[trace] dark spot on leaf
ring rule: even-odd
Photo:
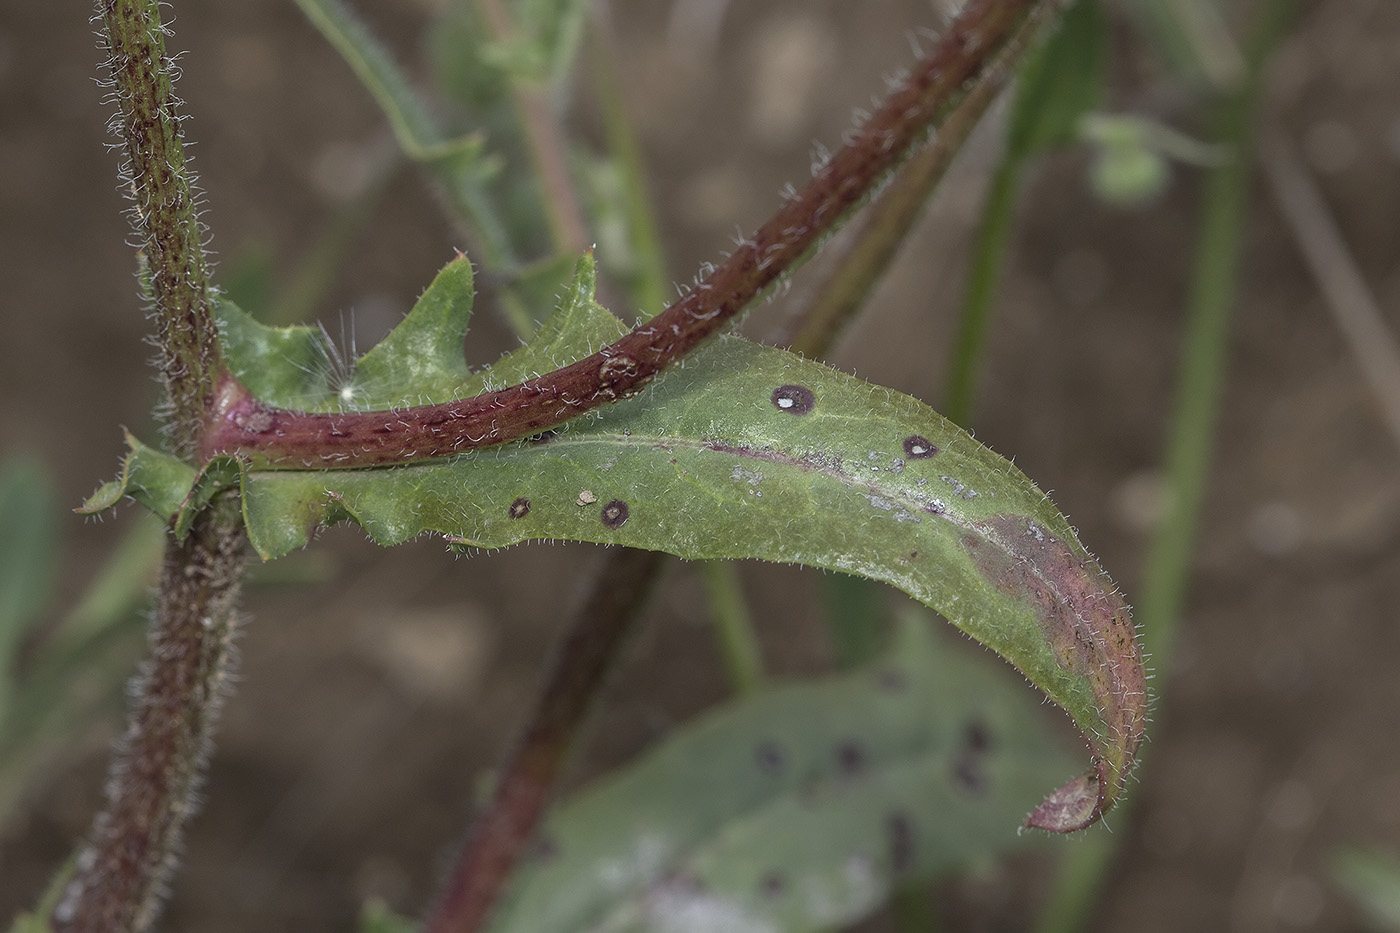
[[[784,756],[778,745],[770,741],[764,741],[757,746],[755,756],[760,769],[767,774],[776,774],[782,771],[784,763]]]
[[[620,528],[629,518],[629,508],[626,502],[616,499],[607,503],[603,508],[601,515],[603,524],[610,529]]]
[[[776,871],[770,871],[763,876],[760,882],[760,890],[764,897],[773,898],[780,896],[785,892],[787,884],[784,875]]]
[[[961,749],[953,762],[953,778],[961,789],[974,796],[980,796],[988,790],[989,778],[984,769],[985,756],[993,743],[993,738],[988,728],[980,721],[974,720],[965,727]]]
[[[543,444],[553,439],[558,433],[555,429],[550,429],[528,438],[528,442],[532,444]]]
[[[903,691],[907,685],[907,680],[903,672],[895,668],[882,668],[876,674],[877,682],[882,689],[893,692]]]
[[[846,776],[853,776],[863,770],[867,761],[867,756],[864,748],[859,742],[852,740],[847,740],[838,745],[836,752],[837,763],[842,774]]]
[[[907,874],[914,866],[915,845],[914,828],[911,818],[903,812],[896,811],[889,814],[886,819],[886,830],[888,838],[888,849],[891,868],[895,875]]]
[[[801,415],[812,411],[815,405],[815,396],[811,390],[802,386],[789,384],[781,386],[774,390],[771,396],[772,404],[781,411],[796,415]]]
[[[928,439],[920,435],[911,435],[903,440],[903,449],[910,458],[917,459],[929,458],[939,453],[939,448]]]
[[[551,861],[559,855],[558,845],[554,839],[545,835],[541,835],[536,839],[531,848],[531,856],[537,861]]]
[[[968,750],[979,753],[987,751],[992,746],[992,736],[987,726],[979,720],[974,720],[966,726],[964,733],[964,745]]]
[[[953,772],[954,780],[961,789],[972,796],[980,796],[986,792],[988,781],[987,776],[980,766],[980,759],[961,756],[955,762]]]
[[[510,506],[508,510],[509,517],[513,519],[519,519],[524,517],[529,513],[531,505],[530,500],[524,497],[519,497]]]

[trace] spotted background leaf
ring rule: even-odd
[[[902,619],[886,657],[848,674],[768,690],[713,711],[562,805],[537,836],[534,854],[509,889],[491,933],[559,933],[681,930],[704,933],[756,930],[784,933],[842,928],[880,905],[897,883],[934,876],[1035,841],[1014,831],[1016,820],[1036,802],[1045,784],[1073,766],[1072,759],[1047,733],[1044,712],[1031,693],[1005,678],[997,665],[936,638],[925,613]]]

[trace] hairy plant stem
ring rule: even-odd
[[[148,640],[149,653],[135,687],[131,720],[109,768],[106,809],[99,815],[51,920],[53,930],[76,933],[145,930],[158,915],[185,822],[195,808],[195,792],[209,753],[211,734],[232,663],[231,646],[246,546],[237,501],[223,495],[197,517],[184,540],[168,538]],[[134,218],[142,246],[168,403],[170,433],[175,453],[192,456],[225,368],[211,308],[207,269],[189,176],[184,163],[176,99],[156,0],[104,0],[98,5],[118,115],[115,124],[125,147],[124,171],[135,204]]]
[[[165,53],[164,29],[155,0],[101,0],[99,6],[117,115],[112,128],[121,136],[125,156],[122,173],[134,203],[134,218],[147,263],[163,380],[171,409],[169,421],[174,453],[182,457],[194,454],[198,436],[224,366],[209,296],[209,281],[190,177],[185,167],[178,101],[173,92],[170,62]]]
[[[210,739],[232,664],[231,648],[245,551],[244,538],[227,530],[238,521],[237,501],[226,500],[200,514],[184,541],[168,540],[159,583],[159,595],[148,637],[148,655],[133,691],[136,696],[128,728],[115,753],[108,780],[106,810],[96,819],[89,841],[79,854],[74,875],[52,916],[52,929],[61,933],[104,933],[147,929],[158,915],[184,826],[196,805],[196,792],[211,746]]]
[[[977,84],[1008,63],[1003,51],[1013,47],[1056,4],[1049,0],[971,0],[941,38],[842,148],[815,172],[813,179],[696,287],[657,316],[594,355],[524,383],[457,402],[382,412],[315,414],[291,411],[262,404],[230,376],[220,385],[218,405],[203,436],[202,457],[233,453],[268,468],[351,468],[439,458],[536,434],[632,393],[722,329],[798,264],[890,175]]]
[[[866,303],[876,283],[886,272],[971,132],[1002,89],[1013,70],[1005,67],[989,71],[947,114],[936,135],[904,164],[877,198],[861,213],[859,221],[844,231],[831,246],[824,277],[816,285],[803,289],[807,300],[800,302],[770,342],[814,358],[826,353]]]

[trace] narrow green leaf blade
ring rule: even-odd
[[[923,614],[904,619],[888,654],[861,671],[761,692],[704,716],[631,765],[607,777],[562,806],[541,832],[537,854],[512,885],[491,933],[760,930],[781,933],[832,929],[856,921],[886,899],[896,883],[929,877],[1028,843],[1012,829],[1046,783],[1073,765],[1067,753],[1047,737],[1041,708],[994,663],[938,645]]]

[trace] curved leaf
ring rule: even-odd
[[[638,760],[567,801],[542,829],[534,858],[519,872],[491,928],[492,933],[556,933],[684,930],[699,933],[758,930],[785,933],[843,928],[882,904],[897,883],[934,876],[1028,843],[1011,829],[1048,781],[1073,763],[1044,730],[1043,711],[995,665],[937,644],[924,614],[904,618],[887,656],[853,673],[765,691],[702,716]]]
[[[1128,608],[1062,516],[1020,471],[917,400],[782,351],[727,336],[692,355],[640,394],[537,438],[420,464],[360,470],[243,472],[241,489],[250,542],[266,560],[307,544],[319,527],[350,519],[387,546],[433,531],[464,547],[499,548],[527,540],[557,538],[661,550],[688,558],[755,558],[827,568],[887,582],[912,595],[1006,658],[1067,712],[1085,733],[1095,757],[1092,769],[1054,793],[1028,819],[1028,825],[1065,832],[1091,824],[1115,801],[1133,764],[1145,720],[1145,675]],[[593,301],[593,259],[584,256],[556,314],[533,341],[450,391],[463,397],[577,360],[621,332],[621,324]],[[442,384],[414,386],[425,371],[448,371],[454,341],[396,338],[387,346],[418,347],[414,354],[384,351],[367,394],[372,399],[438,398]],[[470,282],[447,267],[402,325],[410,330],[445,313],[418,309],[460,307]],[[207,492],[184,490],[146,498],[198,504]],[[212,487],[226,480],[216,460],[203,473]],[[302,371],[307,360],[283,362]]]

